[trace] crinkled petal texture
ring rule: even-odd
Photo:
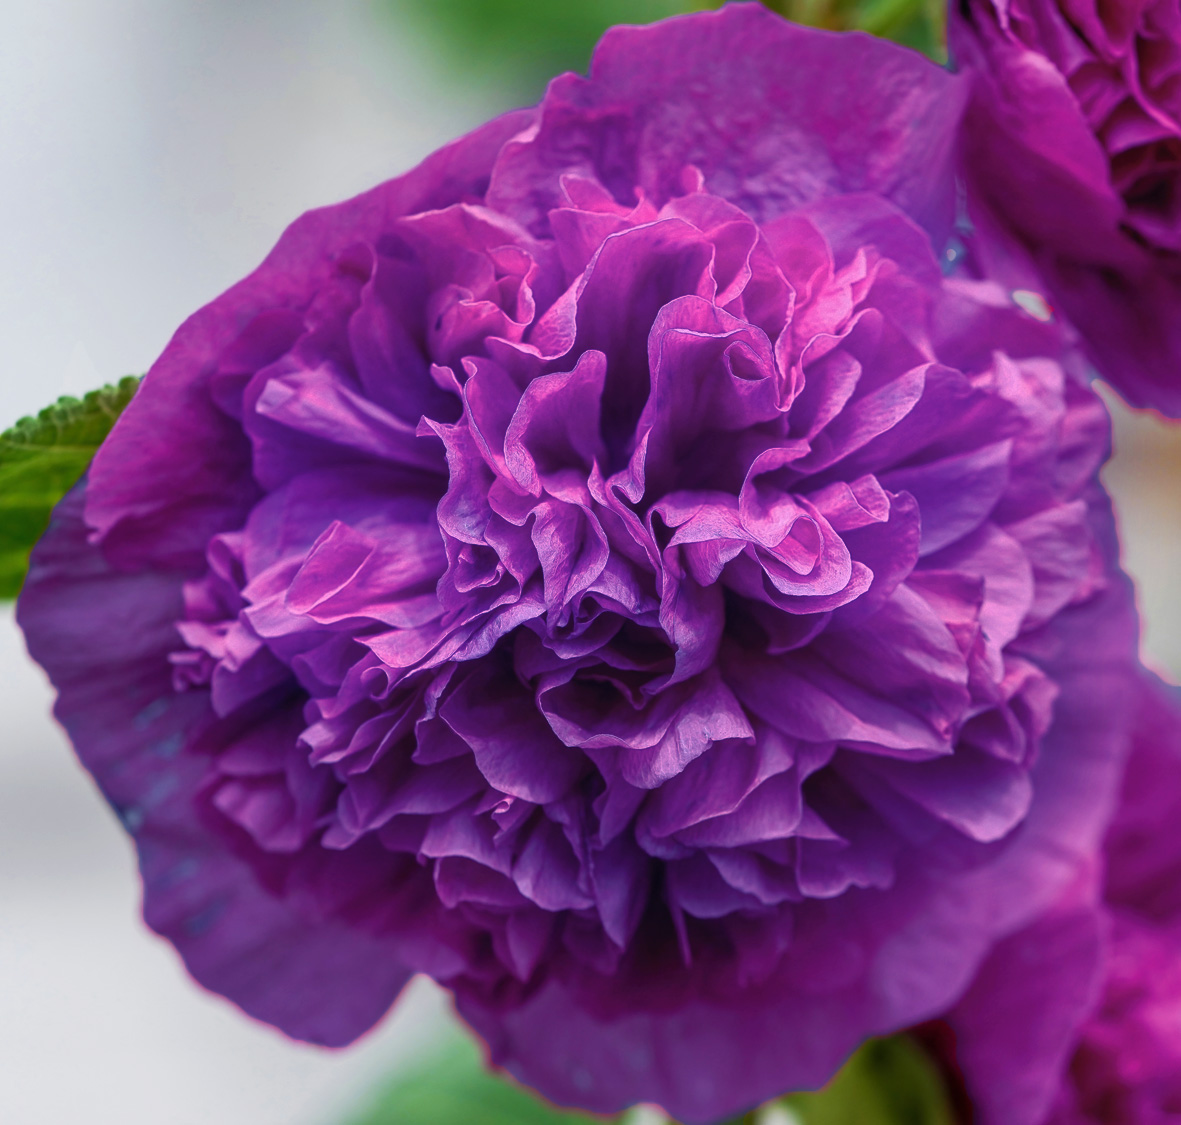
[[[949,167],[961,104],[959,80],[892,44],[795,28],[753,4],[607,34],[588,78],[558,78],[537,111],[492,123],[403,178],[295,223],[261,269],[182,327],[38,550],[19,611],[32,649],[60,687],[59,717],[141,846],[149,921],[176,944],[200,981],[296,1036],[337,1044],[362,1032],[413,970],[445,982],[497,1061],[553,1099],[606,1111],[647,1099],[689,1122],[712,1121],[781,1091],[821,1085],[860,1039],[929,1017],[959,995],[991,942],[1051,902],[1095,848],[1123,751],[1120,707],[1135,631],[1095,470],[1108,448],[1104,410],[1063,362],[1059,328],[1029,316],[995,283],[944,278],[937,264],[954,199]]]
[[[1164,1125],[1181,1119],[1181,845],[1174,827],[1181,810],[1181,796],[1175,782],[1181,763],[1181,696],[1146,673],[1133,696],[1137,718],[1132,750],[1118,808],[1105,843],[1106,876],[1097,865],[1083,875],[1043,917],[995,947],[971,987],[948,1018],[957,1036],[957,1063],[981,1125]]]
[[[997,242],[1014,237],[1032,256],[1056,302],[1074,320],[1100,370],[1130,401],[1181,416],[1181,245],[1181,7],[1176,0],[960,0],[950,6],[949,41],[958,65],[972,76],[974,94],[963,134],[965,169],[985,228],[995,228],[984,251],[997,257]]]

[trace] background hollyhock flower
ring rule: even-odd
[[[1100,1006],[1083,1027],[1081,1039],[1072,1057],[1067,1078],[1048,1125],[1121,1125],[1127,1121],[1142,1125],[1166,1125],[1181,1118],[1181,968],[1177,953],[1181,939],[1181,924],[1154,925],[1118,916],[1114,920]]]
[[[975,94],[964,132],[966,171],[974,193],[987,213],[976,216],[986,225],[1004,228],[1030,251],[1059,305],[1076,323],[1102,373],[1132,402],[1181,415],[1181,320],[1175,313],[1181,298],[1181,11],[1176,0],[959,0],[950,6],[949,42],[954,60],[973,77]]]
[[[1104,846],[1105,873],[1096,865],[1042,919],[998,945],[949,1020],[958,1038],[957,1063],[982,1125],[1163,1125],[1181,1118],[1181,934],[1181,844],[1174,829],[1181,809],[1181,794],[1173,782],[1181,765],[1181,702],[1176,691],[1145,675],[1134,697],[1138,721],[1118,809]]]
[[[415,970],[446,983],[498,1062],[554,1099],[605,1111],[649,1099],[688,1121],[709,1121],[787,1089],[820,1085],[860,1040],[945,1010],[993,941],[1048,905],[1096,847],[1123,752],[1122,708],[1136,631],[1095,469],[1107,451],[1106,415],[1063,355],[1059,328],[1027,315],[993,282],[943,278],[937,264],[951,220],[960,81],[889,43],[797,29],[754,5],[608,33],[588,78],[558,78],[540,107],[492,122],[396,181],[295,222],[260,270],[193,317],[174,338],[38,548],[18,611],[31,648],[59,688],[58,716],[139,846],[147,922],[177,945],[195,978],[296,1037],[340,1045],[368,1029]]]

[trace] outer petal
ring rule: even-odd
[[[97,548],[88,546],[82,516],[86,487],[80,484],[56,509],[49,532],[36,548],[17,613],[34,657],[47,671],[59,694],[55,710],[82,760],[135,840],[144,884],[144,912],[148,924],[175,945],[197,982],[235,1001],[244,1011],[300,1039],[337,1047],[356,1039],[384,1014],[410,976],[391,944],[338,921],[302,917],[291,901],[271,896],[260,888],[256,874],[201,824],[192,796],[206,767],[205,759],[187,750],[194,734],[210,718],[206,693],[173,694],[166,654],[179,643],[173,622],[180,614],[180,576],[176,571],[124,574],[110,568]],[[106,660],[96,665],[91,654],[102,650]]]
[[[355,244],[375,240],[399,215],[478,197],[497,149],[530,120],[531,111],[518,111],[497,119],[434,154],[414,170],[344,203],[307,213],[288,228],[261,267],[190,318],[179,329],[97,455],[90,474],[94,486],[87,501],[86,522],[120,559],[133,564],[164,556],[192,566],[211,534],[239,523],[258,494],[250,473],[250,450],[240,424],[216,406],[211,390],[214,375],[245,377],[283,353],[300,327],[300,315],[312,294],[336,270],[343,254]]]
[[[635,1014],[606,1023],[579,1007],[555,981],[514,1012],[493,1015],[461,997],[458,1010],[488,1043],[491,1060],[557,1103],[611,1114],[642,1100],[658,1104],[687,1125],[708,1125],[736,1111],[735,1091],[742,1090],[749,1108],[783,1091],[816,1088],[826,1082],[854,1044],[847,1041],[846,1027],[865,1009],[861,990],[855,987],[822,996],[776,995],[758,1006],[724,1007],[695,1000],[666,1014]]]
[[[691,164],[703,172],[706,189],[736,204],[761,223],[827,195],[866,190],[888,198],[942,244],[951,222],[949,163],[962,105],[961,83],[916,53],[865,35],[819,33],[779,19],[756,3],[737,3],[712,13],[670,19],[645,27],[619,27],[608,31],[594,55],[589,79],[567,74],[553,81],[542,105],[539,126],[505,148],[495,170],[488,198],[532,228],[544,227],[546,212],[560,205],[559,174],[570,170],[572,153],[582,155],[587,173],[625,201],[637,187],[658,204],[679,193],[684,168]]]
[[[999,944],[989,956],[965,996],[947,1018],[956,1033],[956,1057],[981,1125],[1041,1125],[1054,1102],[1080,1024],[1098,999],[1102,984],[1106,920],[1097,902],[1097,887],[1074,890],[1063,902],[1029,926]]]

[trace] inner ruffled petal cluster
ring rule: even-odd
[[[798,922],[815,928],[822,903],[988,859],[1022,821],[1031,801],[1030,773],[1055,693],[1025,642],[1060,609],[1091,594],[1098,580],[1086,500],[1098,406],[1050,360],[1057,337],[985,283],[945,280],[912,221],[876,197],[842,196],[761,224],[708,190],[690,166],[673,198],[620,201],[592,176],[568,174],[542,229],[527,229],[486,204],[465,203],[396,220],[382,240],[348,249],[302,315],[251,322],[233,353],[268,357],[246,372],[227,362],[214,380],[218,403],[248,434],[260,496],[242,528],[211,540],[206,575],[187,584],[175,689],[208,688],[216,718],[202,734],[207,814],[265,881],[366,926],[407,934],[410,961],[494,1004],[514,1004],[549,974],[586,982],[601,1006],[711,978],[749,985],[778,969]],[[673,946],[685,980],[643,985],[644,957]],[[975,326],[986,319],[997,350],[981,351]]]

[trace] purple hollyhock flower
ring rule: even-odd
[[[1000,942],[949,1019],[958,1041],[955,1061],[980,1125],[1161,1125],[1181,1119],[1181,841],[1175,829],[1181,810],[1181,702],[1176,691],[1145,675],[1134,697],[1138,721],[1118,809],[1104,846],[1105,874],[1098,863],[1048,913],[1026,929]]]
[[[1181,415],[1181,167],[1181,11],[1176,0],[956,0],[950,6],[949,42],[954,59],[973,79],[974,98],[963,129],[966,171],[984,226],[1000,228],[1030,252],[1058,304],[1077,325],[1099,370],[1131,401]]]
[[[944,1011],[994,941],[1051,903],[1096,849],[1121,761],[1136,627],[1096,469],[1108,450],[1106,415],[1065,354],[1059,326],[1032,318],[995,282],[944,278],[937,263],[951,223],[962,82],[917,55],[878,40],[799,29],[754,4],[607,33],[587,78],[557,78],[540,107],[495,121],[370,194],[297,220],[261,268],[182,326],[37,550],[19,611],[31,648],[59,688],[58,716],[139,846],[147,922],[175,944],[196,979],[295,1037],[341,1045],[367,1030],[416,970],[445,983],[497,1062],[556,1101],[607,1111],[646,1099],[693,1123],[719,1118],[782,1091],[821,1085],[859,1041]]]

